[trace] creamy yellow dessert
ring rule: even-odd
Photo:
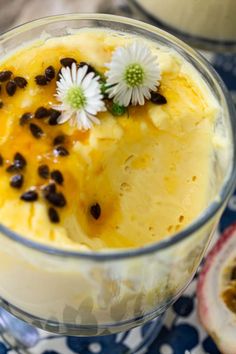
[[[133,41],[133,37],[101,29],[81,31],[65,37],[42,39],[20,48],[1,60],[0,67],[1,92],[0,97],[0,163],[0,222],[26,238],[64,248],[93,250],[140,247],[163,239],[180,230],[193,221],[208,204],[210,196],[214,143],[214,125],[219,109],[215,99],[197,71],[178,54],[169,49],[147,41],[147,45],[158,58],[161,76],[158,92],[165,102],[155,102],[155,96],[143,105],[129,105],[119,117],[110,108],[111,102],[106,98],[106,111],[98,113],[100,124],[95,124],[87,131],[79,129],[68,122],[57,124],[58,112],[51,107],[58,103],[55,96],[58,73],[66,59],[74,59],[78,65],[82,62],[88,63],[101,75],[105,74],[113,53],[117,48]]]

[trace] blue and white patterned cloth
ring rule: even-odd
[[[165,319],[162,323],[152,324],[148,324],[143,327],[135,329],[127,333],[102,337],[90,338],[82,338],[59,336],[53,335],[46,332],[35,330],[33,331],[35,345],[27,350],[12,342],[6,334],[2,333],[0,340],[0,354],[76,354],[127,354],[132,352],[131,348],[135,347],[145,339],[147,341],[141,349],[135,352],[140,353],[155,354],[184,354],[187,350],[194,354],[220,354],[216,346],[212,340],[203,329],[198,320],[196,312],[196,296],[195,298],[197,275],[186,291],[167,313]],[[225,82],[231,92],[236,104],[236,55],[225,54],[213,55],[207,55]],[[221,220],[216,238],[228,226],[236,221],[236,193],[232,196]],[[149,326],[154,326],[157,334],[152,344],[148,347],[148,334],[153,328]]]

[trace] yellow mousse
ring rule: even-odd
[[[176,53],[166,48],[147,42],[158,56],[161,70],[161,80],[160,93],[166,97],[168,104],[158,105],[148,102],[143,106],[129,107],[127,113],[120,117],[115,117],[108,111],[97,114],[102,124],[93,126],[90,131],[84,132],[72,127],[69,122],[62,125],[48,125],[48,118],[42,119],[33,118],[23,126],[19,124],[20,117],[27,112],[34,113],[40,105],[49,108],[55,102],[56,78],[45,86],[36,85],[35,76],[43,74],[45,69],[51,65],[58,71],[61,67],[60,59],[68,57],[91,64],[102,74],[106,71],[105,64],[111,60],[112,53],[116,48],[129,42],[132,38],[103,30],[92,31],[86,30],[66,37],[43,39],[19,49],[0,62],[0,71],[9,70],[15,75],[26,78],[28,85],[22,89],[18,88],[13,96],[7,95],[4,82],[0,95],[3,105],[0,111],[0,153],[4,161],[0,169],[0,222],[7,226],[21,235],[37,241],[65,248],[98,250],[102,249],[138,247],[158,241],[180,230],[196,218],[208,203],[211,178],[213,147],[213,127],[217,111],[217,106],[210,92],[195,69]],[[60,219],[60,223],[52,223],[48,216],[49,203],[43,196],[41,191],[50,181],[38,176],[38,167],[45,164],[52,170],[60,170],[64,178],[63,185],[57,185],[57,190],[63,193],[67,202],[66,206],[57,209]],[[21,188],[13,188],[9,183],[15,173],[6,171],[18,151],[27,161],[26,166],[21,172],[24,177],[24,182]],[[62,144],[69,152],[69,156],[55,156],[53,142],[56,136],[64,135],[65,140]],[[20,199],[21,194],[33,188],[38,194],[38,200],[34,202],[26,202]],[[29,123],[37,124],[43,131],[41,138],[37,139],[30,133]],[[101,206],[101,215],[97,220],[91,215],[90,208],[97,203]]]

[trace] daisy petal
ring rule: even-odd
[[[70,119],[73,114],[73,112],[67,111],[63,112],[62,113],[58,118],[57,121],[58,124],[62,124],[66,122]]]

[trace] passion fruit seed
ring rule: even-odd
[[[21,154],[17,152],[14,156],[14,163],[7,167],[6,171],[10,173],[19,171],[24,169],[27,163],[25,159]]]
[[[68,58],[64,58],[60,60],[61,65],[64,67],[68,67],[72,68],[71,67],[74,62],[76,65],[77,61],[73,58],[67,57]]]
[[[35,191],[29,190],[31,191],[28,191],[22,194],[20,198],[22,200],[28,202],[33,202],[37,200],[38,199],[38,195],[36,191]]]
[[[98,220],[100,218],[101,212],[101,208],[99,204],[97,203],[93,204],[90,208],[90,213],[95,220]]]
[[[50,109],[49,112],[50,110],[50,117],[48,121],[48,124],[54,126],[52,125],[57,125],[57,123],[58,125],[57,120],[61,114],[61,112],[54,109]]]
[[[0,99],[0,110],[2,108],[4,104],[3,103]]]
[[[64,181],[64,179],[62,174],[59,170],[55,170],[51,172],[51,177],[57,184],[62,185]]]
[[[69,153],[67,149],[63,146],[60,145],[58,146],[54,149],[54,153],[57,157],[58,156],[64,157],[69,155]]]
[[[0,155],[0,166],[3,166],[4,160],[1,154]]]
[[[9,96],[13,96],[15,93],[17,89],[17,85],[16,85],[15,81],[11,80],[8,83],[7,81],[6,87],[6,91]]]
[[[45,75],[38,75],[35,77],[35,81],[37,85],[42,86],[46,86],[48,82],[48,81]]]
[[[48,81],[50,81],[54,79],[56,74],[55,71],[54,67],[52,66],[50,66],[46,68],[45,71],[45,76]]]
[[[65,206],[66,204],[66,200],[63,194],[59,192],[60,193],[57,192],[53,193],[49,193],[44,197],[48,200],[49,204],[50,202],[53,206],[61,208]]]
[[[18,87],[22,89],[26,87],[28,83],[26,79],[22,77],[17,76],[17,77],[14,78],[14,81]]]
[[[0,74],[0,82],[4,82],[10,80],[11,76],[12,76],[12,72],[8,70],[4,71],[1,71]]]
[[[24,126],[29,120],[33,118],[33,115],[29,112],[25,112],[27,113],[24,113],[21,117],[19,122],[21,126]]]
[[[42,129],[37,125],[33,123],[31,123],[30,126],[30,130],[33,136],[37,139],[41,138],[43,135],[44,134]]]
[[[43,188],[43,194],[45,198],[46,198],[48,194],[55,193],[56,193],[56,185],[55,183],[51,183],[49,184]]]
[[[50,110],[49,110],[46,108],[42,106],[38,108],[35,112],[35,118],[38,119],[42,119],[50,116]]]
[[[85,62],[80,62],[77,66],[78,69],[84,67],[82,66],[86,66],[88,67],[87,72],[88,73],[93,72],[97,73],[96,69],[91,65]]]
[[[18,174],[13,176],[12,177],[10,181],[11,188],[12,187],[18,189],[20,189],[22,186],[24,182],[24,176],[22,174]]]
[[[21,153],[17,152],[14,156],[14,166],[19,170],[25,169],[24,168],[26,165],[27,164],[26,160]]]
[[[54,146],[59,145],[65,142],[65,136],[63,135],[58,135],[58,136],[54,138],[53,143]]]
[[[166,98],[164,96],[157,92],[152,91],[151,93],[151,97],[150,101],[155,104],[160,105],[166,104],[167,102]]]
[[[49,218],[52,223],[58,223],[60,222],[60,218],[58,213],[56,209],[52,207],[51,206],[48,210],[48,214]]]
[[[48,179],[49,177],[50,172],[49,167],[45,164],[38,167],[38,173],[40,177],[44,179]]]
[[[12,164],[6,168],[6,171],[9,173],[16,172],[18,169],[13,165],[15,164]]]

